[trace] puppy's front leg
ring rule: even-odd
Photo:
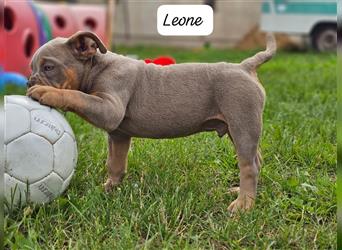
[[[115,130],[119,125],[123,119],[125,110],[120,98],[100,92],[93,95],[88,94],[75,90],[63,89],[59,89],[49,86],[35,85],[27,90],[27,95],[37,100],[42,104],[61,109],[65,111],[70,111],[74,112],[92,124],[109,132]]]
[[[131,138],[127,136],[121,135],[123,136],[112,135],[108,134],[108,155],[107,162],[108,174],[108,178],[104,186],[105,190],[108,192],[115,186],[119,185],[126,174],[127,164],[127,158],[131,140]]]

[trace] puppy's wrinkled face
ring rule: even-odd
[[[38,84],[39,85],[45,85],[52,86],[57,88],[70,89],[78,89],[78,82],[77,69],[80,69],[81,64],[77,60],[72,54],[70,49],[66,43],[67,39],[57,38],[47,43],[37,50],[32,59],[30,64],[32,72],[28,82],[28,87]]]
[[[98,37],[94,33],[83,31],[85,32],[78,32],[69,38],[56,38],[46,43],[35,52],[30,64],[32,73],[27,84],[29,88],[35,85],[46,85],[62,89],[69,89],[78,90],[80,87],[80,80],[85,70],[85,65],[97,52],[97,48],[100,48],[101,53],[106,53],[106,49]]]

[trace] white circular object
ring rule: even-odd
[[[17,205],[24,204],[28,201],[36,203],[45,203],[49,202],[61,194],[68,186],[75,170],[77,159],[77,147],[74,134],[70,126],[62,114],[54,109],[40,104],[32,99],[25,96],[5,96],[5,194],[6,200],[9,204]]]

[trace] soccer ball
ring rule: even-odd
[[[13,96],[5,96],[5,172],[4,176],[6,201],[10,204],[18,205],[22,205],[29,201],[35,203],[46,203],[51,201],[63,192],[68,186],[75,170],[77,159],[77,147],[74,133],[65,118],[56,110],[47,106],[42,105],[28,97],[12,95]]]

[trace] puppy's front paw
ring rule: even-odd
[[[229,205],[228,210],[231,213],[235,213],[238,211],[244,212],[250,210],[254,205],[255,201],[255,197],[250,196],[245,194],[246,195],[239,195],[237,199],[235,200]]]
[[[106,182],[105,182],[103,186],[104,186],[105,193],[106,192],[108,193],[113,190],[113,188],[119,185],[121,183],[117,181],[114,181],[110,178],[108,178]]]
[[[62,108],[63,106],[63,97],[61,92],[59,89],[49,86],[35,85],[33,86],[27,90],[27,96],[28,96],[38,101],[42,104],[57,108]]]

